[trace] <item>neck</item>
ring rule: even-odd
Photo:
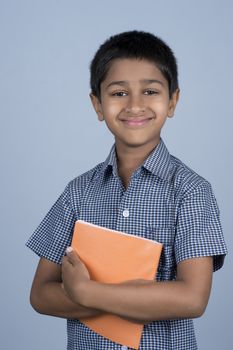
[[[131,176],[135,170],[141,166],[147,158],[149,155],[158,144],[160,140],[158,140],[158,142],[152,145],[150,145],[146,147],[128,147],[124,145],[117,143],[116,144],[117,159],[118,173],[122,180],[126,188],[128,186]]]

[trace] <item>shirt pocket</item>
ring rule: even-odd
[[[157,280],[171,280],[175,279],[176,273],[175,255],[174,250],[174,242],[175,232],[174,227],[170,226],[163,227],[159,226],[155,226],[146,228],[146,238],[156,241],[163,244],[163,246],[157,272]]]

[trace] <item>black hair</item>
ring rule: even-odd
[[[101,45],[97,51],[90,65],[90,79],[91,93],[97,97],[100,101],[100,86],[104,79],[105,79],[110,67],[111,63],[114,59],[126,58],[143,60],[144,59],[154,63],[159,69],[168,82],[170,98],[178,87],[178,72],[176,59],[170,47],[162,40],[158,37],[148,32],[134,30],[132,31],[125,32],[112,36]]]

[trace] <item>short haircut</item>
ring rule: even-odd
[[[148,32],[134,30],[132,31],[125,32],[112,36],[101,45],[97,51],[90,65],[90,79],[91,93],[96,96],[100,101],[100,94],[101,96],[100,86],[106,77],[111,65],[112,61],[116,59],[131,59],[146,60],[155,64],[168,82],[169,92],[170,98],[178,87],[178,72],[176,59],[170,47],[162,40],[158,37]]]

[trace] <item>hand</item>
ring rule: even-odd
[[[80,259],[78,255],[72,247],[68,247],[66,251],[66,256],[63,257],[62,262],[62,285],[65,291],[71,300],[76,303],[81,303],[83,286],[90,280],[90,276],[88,271],[84,263]]]

